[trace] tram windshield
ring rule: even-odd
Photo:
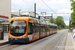
[[[16,21],[11,21],[10,29],[10,33],[15,36],[20,36],[25,34],[26,30],[26,21],[20,20],[14,20]]]

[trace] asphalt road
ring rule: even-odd
[[[64,46],[65,46],[67,36],[68,30],[69,29],[65,29],[65,30],[58,31],[57,33],[44,38],[36,41],[34,42],[32,42],[28,44],[21,44],[17,43],[17,44],[14,43],[8,44],[1,46],[0,45],[0,50],[65,50]]]

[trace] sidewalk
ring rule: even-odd
[[[8,42],[8,33],[4,33],[4,40],[0,40],[0,45],[4,44]]]
[[[75,42],[73,38],[72,33],[68,33],[66,43],[65,50],[75,50]]]

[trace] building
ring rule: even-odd
[[[9,21],[11,17],[11,0],[0,0],[0,29],[5,31],[8,31],[8,27]],[[3,29],[3,28],[4,28],[5,29]]]
[[[48,20],[52,17],[50,16],[40,16],[40,19],[42,19],[46,21],[50,21]]]
[[[19,15],[19,12],[13,12],[11,13],[15,16],[12,17],[20,16],[25,17],[25,16],[27,17],[31,17],[35,18],[34,13],[34,12],[23,11],[22,13],[21,11]],[[36,18],[38,18],[39,14],[36,13]]]

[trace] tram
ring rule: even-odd
[[[57,32],[57,25],[52,23],[47,22],[36,19],[38,20],[36,20],[30,17],[15,17],[10,19],[9,28],[9,42],[14,42],[27,43],[31,42],[44,37],[48,36]]]

